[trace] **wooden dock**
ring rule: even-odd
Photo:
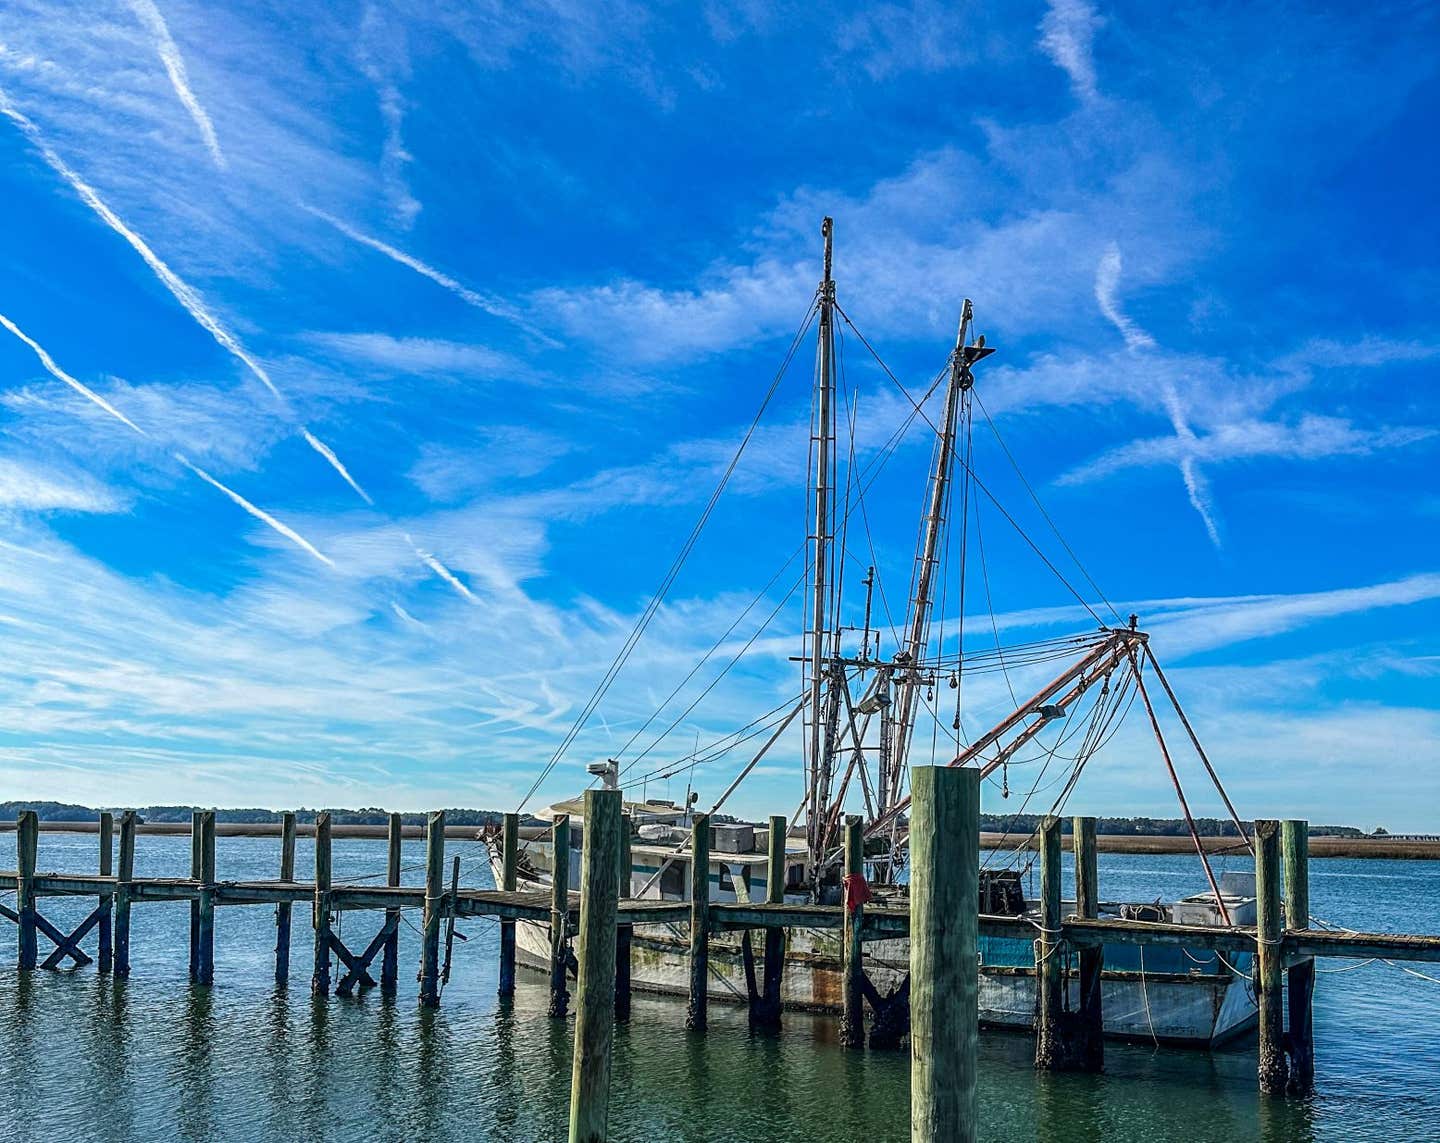
[[[388,994],[397,990],[397,927],[403,909],[422,913],[421,1004],[440,1003],[442,929],[458,918],[492,918],[501,923],[501,995],[514,992],[516,921],[544,925],[551,931],[551,1015],[567,1015],[573,978],[578,1006],[571,1139],[604,1140],[612,1023],[630,1018],[630,936],[635,925],[687,925],[693,958],[687,1024],[698,1032],[706,1028],[709,934],[743,932],[752,1026],[773,1029],[779,1022],[777,959],[783,964],[787,933],[799,929],[841,930],[846,1001],[841,1036],[847,1047],[864,1047],[865,1003],[871,1007],[871,1047],[910,1040],[914,1140],[969,1139],[974,1134],[975,970],[979,935],[1025,939],[1037,950],[1036,1066],[1048,1070],[1103,1069],[1099,976],[1105,946],[1166,946],[1254,954],[1260,1033],[1258,1082],[1267,1096],[1308,1095],[1315,1073],[1311,1012],[1317,958],[1440,962],[1440,936],[1327,931],[1309,928],[1306,823],[1256,822],[1258,925],[1221,927],[1098,918],[1094,819],[1076,818],[1073,829],[1079,896],[1073,914],[1064,915],[1060,898],[1061,831],[1058,819],[1047,819],[1040,830],[1041,920],[967,913],[962,903],[975,900],[979,798],[969,769],[917,768],[911,832],[913,869],[908,907],[868,904],[721,903],[708,900],[708,879],[696,879],[691,901],[628,899],[628,822],[585,832],[580,892],[514,890],[520,843],[517,817],[508,814],[501,833],[503,887],[495,890],[460,886],[458,859],[446,885],[444,814],[431,814],[426,831],[426,885],[400,886],[401,819],[391,815],[385,885],[333,878],[329,815],[317,819],[313,878],[296,879],[294,814],[283,817],[275,880],[225,881],[216,879],[214,811],[196,812],[191,823],[191,877],[135,878],[136,815],[102,815],[95,875],[41,871],[38,821],[28,810],[17,819],[17,868],[0,872],[0,891],[14,891],[15,907],[0,910],[18,929],[18,966],[24,970],[90,965],[119,979],[130,975],[132,909],[158,902],[187,902],[190,908],[190,976],[201,987],[224,979],[223,957],[215,957],[214,909],[266,905],[276,912],[276,982],[288,980],[292,907],[309,904],[314,941],[312,991],[344,996],[377,985]],[[882,997],[864,976],[862,942],[898,938],[910,940],[911,972],[902,995]],[[44,916],[43,901],[57,897],[94,898],[96,907],[68,934]],[[346,911],[379,911],[384,921],[366,945],[346,946],[335,920]],[[1080,1011],[1065,1011],[1063,953],[1077,953]],[[586,811],[602,824],[619,804],[615,791],[590,791]],[[756,982],[749,934],[765,934],[765,980]],[[847,874],[860,871],[859,831],[847,829]],[[700,816],[690,844],[695,855],[708,850],[709,821]],[[783,863],[784,831],[772,829],[770,865]],[[568,820],[556,821],[557,839],[568,835]]]

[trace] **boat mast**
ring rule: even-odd
[[[833,219],[826,217],[821,224],[824,243],[823,276],[820,286],[815,406],[811,440],[813,478],[813,531],[811,537],[813,595],[809,636],[809,787],[807,793],[807,840],[813,870],[818,869],[822,853],[830,754],[825,682],[830,668],[825,654],[828,635],[829,556],[834,542],[830,486],[835,444],[835,398],[833,313],[835,298],[832,264]]]
[[[913,735],[918,692],[923,680],[919,666],[925,655],[932,611],[934,588],[954,462],[957,424],[965,395],[974,383],[969,364],[977,358],[965,343],[972,318],[971,300],[966,299],[962,308],[932,470],[930,475],[924,531],[917,557],[913,591],[904,646],[896,657],[897,707],[891,722],[893,739],[880,784],[880,813],[884,813],[899,796],[900,778],[905,769],[910,741]]]

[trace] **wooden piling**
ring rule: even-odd
[[[619,1023],[628,1022],[631,1014],[631,957],[633,941],[633,924],[617,925],[616,942],[615,993],[614,1020]],[[631,897],[633,868],[631,845],[632,818],[629,814],[621,814],[620,851],[618,866],[618,891],[620,901]]]
[[[1288,1043],[1290,1060],[1287,1090],[1290,1095],[1307,1096],[1314,1090],[1313,996],[1315,980],[1315,962],[1312,958],[1291,963],[1288,972]],[[1282,847],[1285,888],[1285,925],[1288,930],[1306,930],[1310,928],[1308,873],[1308,821],[1288,820],[1282,823]]]
[[[519,815],[513,812],[504,814],[502,829],[501,848],[502,864],[501,889],[506,892],[515,892],[517,885],[519,839],[518,835]],[[516,923],[512,920],[501,920],[500,925],[500,953],[498,993],[502,997],[514,996],[515,988],[516,938]]]
[[[852,878],[864,876],[863,833],[863,818],[852,815],[846,818],[844,837],[845,859],[844,871],[846,879],[843,900],[842,965],[843,1008],[840,1029],[841,1047],[863,1047],[865,1042],[863,981],[864,977],[862,931],[864,919],[864,903],[852,903],[850,899]]]
[[[1255,838],[1257,913],[1256,990],[1259,1014],[1258,1080],[1261,1094],[1271,1096],[1284,1095],[1288,1071],[1284,1047],[1282,979],[1283,970],[1282,939],[1284,922],[1281,907],[1280,823],[1274,820],[1258,820],[1254,822]]]
[[[978,910],[979,770],[930,766],[911,769],[910,870],[911,1079],[911,1143],[974,1143],[977,1121],[976,1072],[978,1021]]]
[[[118,978],[127,978],[130,971],[130,932],[131,884],[134,874],[135,839],[137,818],[134,811],[125,811],[121,816],[119,851],[114,900],[114,926],[113,973]]]
[[[283,988],[288,982],[292,924],[292,902],[285,901],[276,904],[275,983]],[[279,876],[282,882],[293,882],[295,874],[296,834],[296,820],[294,812],[287,811],[282,813],[281,856]]]
[[[195,981],[200,955],[199,946],[200,934],[199,901],[197,896],[189,899],[189,951],[188,968],[190,980]],[[190,859],[189,880],[198,881],[200,877],[202,829],[199,818],[200,811],[192,810],[190,837]]]
[[[445,815],[443,811],[435,811],[428,815],[426,834],[426,889],[423,914],[420,1001],[423,1007],[439,1007],[439,961],[441,922],[445,907],[444,868],[444,841]]]
[[[1036,1017],[1035,1068],[1047,1070],[1061,1070],[1068,1064],[1064,1021],[1065,966],[1060,937],[1063,922],[1061,900],[1061,834],[1060,819],[1047,814],[1040,826],[1040,936],[1034,941],[1037,997]]]
[[[1084,1071],[1102,1072],[1104,1065],[1103,1012],[1102,995],[1103,947],[1082,948],[1079,952],[1079,1011],[1076,1041],[1076,1062]],[[1097,919],[1099,914],[1099,898],[1096,819],[1092,817],[1075,817],[1071,826],[1076,874],[1076,915],[1083,919]]]
[[[193,913],[191,980],[205,986],[213,983],[214,965],[214,899],[216,866],[215,851],[215,811],[196,811],[192,817],[192,844],[193,878],[199,882],[199,889]]]
[[[98,901],[99,917],[97,925],[97,940],[98,944],[97,971],[103,974],[111,974],[113,967],[113,892],[101,894]],[[99,874],[103,879],[113,876],[114,839],[113,813],[106,811],[101,813],[99,825]]]
[[[331,815],[327,812],[317,813],[315,824],[315,879],[312,923],[314,931],[314,950],[311,989],[314,996],[327,998],[331,986],[332,860]]]
[[[34,883],[38,853],[38,817],[35,810],[21,810],[17,817],[17,837],[16,844],[17,860],[16,911],[18,915],[18,967],[23,970],[36,968],[37,957],[36,902]]]
[[[786,945],[786,931],[778,927],[766,928],[762,996],[763,1002],[758,1011],[751,1010],[751,1026],[777,1031],[781,1021],[783,980]],[[766,903],[776,905],[783,904],[787,869],[786,852],[787,818],[782,815],[772,815],[769,820]]]
[[[569,996],[567,981],[566,929],[568,921],[569,852],[569,815],[558,815],[552,822],[552,875],[550,929],[550,991],[548,1016],[562,1019],[568,1014]]]
[[[584,794],[585,805],[578,946],[577,1007],[573,1055],[569,1131],[569,1143],[602,1143],[607,1137],[608,1103],[616,986],[617,914],[623,848],[622,795],[618,789],[591,789]]]
[[[400,913],[398,908],[386,909],[386,924],[388,933],[383,943],[380,986],[383,995],[394,995],[398,987],[398,952]],[[393,812],[388,816],[387,847],[387,886],[400,886],[402,858],[402,816]]]
[[[689,958],[689,990],[686,1023],[687,1029],[704,1032],[707,1022],[708,996],[710,823],[709,814],[697,814],[692,818],[690,943]]]

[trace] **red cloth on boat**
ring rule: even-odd
[[[867,881],[863,874],[847,874],[843,879],[844,897],[847,910],[852,913],[872,899],[872,893]]]

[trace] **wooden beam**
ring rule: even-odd
[[[98,973],[109,974],[113,971],[113,892],[99,894],[98,906],[100,914],[98,920],[97,950]],[[99,860],[98,871],[101,878],[113,876],[114,841],[114,820],[111,811],[103,811],[100,815],[99,827]]]
[[[566,942],[569,907],[569,890],[570,821],[568,815],[557,815],[552,823],[552,875],[549,926],[550,947],[549,953],[550,991],[547,1013],[551,1018],[564,1018],[568,1014],[569,996],[566,969]]]
[[[708,1011],[709,898],[710,880],[710,819],[708,814],[697,814],[692,817],[690,894],[691,900],[689,967],[689,989],[686,1022],[687,1029],[703,1032],[706,1028]]]
[[[615,991],[614,1020],[618,1023],[629,1022],[632,1006],[631,985],[631,957],[633,941],[633,924],[617,924],[616,940]],[[630,897],[633,882],[632,839],[632,817],[628,814],[621,814],[619,861],[617,869],[618,881],[617,915],[619,901]]]
[[[1060,819],[1048,814],[1040,825],[1040,932],[1034,943],[1037,984],[1036,1032],[1034,1062],[1036,1068],[1050,1071],[1066,1069],[1068,1063],[1064,1022],[1065,981],[1061,901],[1061,834]]]
[[[214,967],[214,922],[216,862],[215,811],[197,811],[192,818],[192,829],[195,833],[196,866],[192,874],[198,883],[198,894],[193,905],[194,931],[192,942],[193,953],[191,979],[198,984],[209,985],[213,983]]]
[[[444,877],[444,841],[445,815],[443,811],[434,811],[427,818],[426,843],[426,884],[422,932],[422,944],[420,1002],[423,1007],[434,1008],[439,1006],[440,999],[439,980],[439,954],[441,922],[445,904]]]
[[[315,832],[315,874],[312,922],[314,937],[311,990],[313,996],[328,997],[331,984],[332,869],[331,813],[323,812],[316,815]]]
[[[1309,1096],[1314,1086],[1313,996],[1315,981],[1315,965],[1313,959],[1292,963],[1288,970],[1288,1033],[1286,1041],[1290,1056],[1287,1094],[1300,1097]],[[1288,930],[1309,929],[1308,838],[1308,821],[1288,820],[1282,823],[1282,850],[1285,886],[1285,923]]]
[[[502,824],[501,845],[501,883],[499,887],[502,891],[511,892],[515,891],[518,875],[519,839],[519,814],[511,812],[504,815]],[[515,989],[516,941],[515,921],[501,920],[500,926],[499,973],[498,992],[501,997],[512,997]]]
[[[849,898],[854,878],[864,879],[863,818],[851,814],[846,820],[844,832],[845,872],[845,890],[843,902],[842,971],[842,989],[843,1005],[840,1029],[840,1043],[842,1047],[853,1048],[863,1047],[865,1042],[863,981],[864,977],[862,936],[865,906],[860,900],[852,903]]]
[[[382,995],[394,995],[398,989],[398,953],[400,909],[396,907],[386,910],[385,931],[388,935],[383,945],[380,984]],[[387,886],[396,887],[400,886],[402,859],[403,831],[402,815],[393,811],[388,818],[387,841]]]
[[[21,810],[17,816],[17,836],[16,911],[18,915],[18,967],[22,970],[35,969],[37,958],[35,876],[38,842],[38,816],[34,810]]]
[[[975,1143],[977,1127],[976,1069],[978,1024],[978,894],[979,772],[973,768],[913,767],[911,771],[910,871],[911,1143]]]
[[[621,791],[617,789],[594,789],[585,792],[578,953],[577,1007],[573,1054],[569,1130],[569,1143],[604,1143],[608,1136],[608,1108],[615,1001],[617,920],[623,828]]]
[[[137,818],[134,811],[125,811],[121,818],[117,878],[114,890],[114,928],[113,973],[118,978],[127,978],[130,971],[130,918]]]
[[[275,981],[277,986],[284,988],[288,982],[291,946],[293,902],[287,899],[276,903]],[[281,882],[293,882],[295,873],[296,837],[296,814],[290,810],[282,813],[280,876]]]
[[[1263,1096],[1284,1095],[1287,1081],[1287,1067],[1283,1035],[1283,916],[1281,908],[1280,824],[1273,820],[1257,820],[1254,824],[1256,846],[1257,904],[1256,996],[1259,1010],[1259,1046],[1257,1064],[1259,1087]]]
[[[455,932],[455,920],[456,914],[454,906],[459,894],[460,864],[460,857],[457,853],[452,859],[451,889],[447,899],[449,906],[446,911],[446,918],[443,963],[441,971],[441,985],[448,985],[450,980]]]
[[[1079,1010],[1076,1031],[1076,1064],[1085,1071],[1102,1072],[1104,1064],[1103,1011],[1103,946],[1079,949]],[[1075,817],[1071,823],[1076,875],[1076,913],[1080,918],[1097,919],[1100,901],[1096,834],[1096,819],[1092,817]]]
[[[750,1021],[752,1026],[771,1031],[778,1031],[781,1025],[783,1002],[782,992],[787,941],[784,929],[766,928],[765,933],[763,980],[760,1006],[752,1006]],[[784,815],[772,815],[769,819],[769,832],[767,850],[767,878],[765,902],[767,906],[783,906],[787,872],[787,843],[788,821]]]
[[[81,942],[91,929],[97,925],[102,915],[103,905],[98,905],[70,935],[65,935],[57,929],[50,929],[47,933],[55,947],[40,965],[41,969],[56,969],[67,956],[73,959],[78,967],[91,962],[91,958],[82,951]],[[37,916],[44,930],[44,919]]]

